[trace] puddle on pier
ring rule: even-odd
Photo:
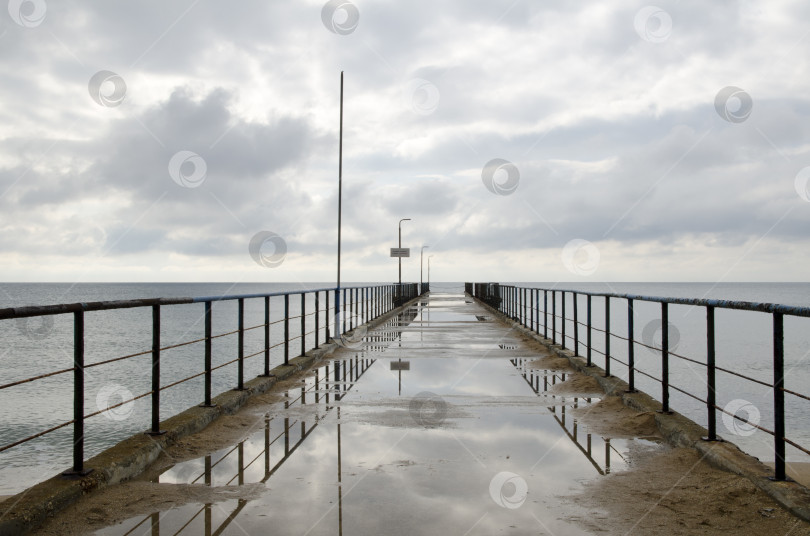
[[[479,322],[478,318],[473,314],[461,313],[449,311],[443,311],[423,311],[423,318],[417,321],[419,322],[430,323],[443,323],[448,322],[452,323],[463,322]]]
[[[260,486],[245,496],[208,504],[193,503],[136,517],[97,532],[102,535],[141,534],[338,534],[434,534],[443,532],[476,535],[500,532],[572,534],[587,534],[573,519],[587,516],[563,496],[577,493],[586,481],[625,468],[634,449],[659,448],[644,440],[611,439],[588,433],[566,412],[594,404],[600,399],[545,392],[567,379],[564,372],[532,370],[529,365],[536,357],[469,360],[464,354],[464,341],[459,339],[456,357],[407,359],[391,358],[391,345],[399,343],[398,331],[390,330],[356,352],[345,352],[316,370],[269,409],[262,428],[237,445],[171,467],[158,477],[161,486],[182,483],[209,486]]]

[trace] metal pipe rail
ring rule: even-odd
[[[810,308],[768,303],[707,299],[676,298],[601,292],[586,292],[570,289],[531,288],[495,283],[465,283],[465,292],[491,306],[529,329],[565,349],[567,342],[571,342],[574,355],[580,355],[580,346],[584,345],[586,365],[592,366],[593,351],[603,356],[605,376],[612,376],[611,364],[619,363],[626,367],[630,392],[635,391],[636,372],[661,384],[662,412],[670,412],[670,391],[674,390],[705,405],[707,414],[708,441],[718,441],[716,421],[717,410],[774,437],[774,480],[786,480],[785,450],[787,443],[810,456],[810,450],[785,436],[785,392],[803,400],[810,400],[810,396],[784,388],[784,316],[810,317]],[[772,315],[772,338],[773,344],[772,383],[767,383],[716,364],[715,309],[728,309],[766,313]],[[747,381],[766,387],[772,391],[774,409],[773,430],[769,429],[717,406],[716,371],[724,372]],[[704,307],[706,314],[707,363],[672,352],[669,347],[669,304]],[[662,343],[660,348],[652,347],[634,338],[634,305],[636,301],[659,303],[661,308]],[[689,392],[686,388],[670,385],[670,356],[706,367],[705,397]],[[637,344],[660,352],[661,373],[659,378],[638,369],[635,358],[635,348]],[[611,299],[625,300],[627,304],[627,338],[611,332]],[[604,298],[604,325],[599,328],[592,323],[592,297]],[[628,341],[626,361],[621,360],[611,353],[611,338]],[[592,347],[592,331],[603,333],[604,352]],[[586,320],[582,322],[578,308],[578,296],[586,296]],[[566,294],[573,295],[572,317],[566,314]],[[566,321],[572,322],[574,334],[566,333]],[[580,337],[580,326],[585,328],[585,337]]]
[[[401,285],[389,284],[357,287],[327,288],[286,292],[213,296],[122,300],[8,308],[0,309],[0,320],[67,314],[73,314],[73,354],[74,366],[0,384],[0,391],[73,371],[73,419],[1,445],[0,453],[67,426],[73,425],[73,465],[65,476],[85,475],[89,472],[84,466],[84,420],[145,397],[151,397],[151,428],[147,433],[160,435],[160,392],[204,375],[203,406],[212,406],[212,375],[214,371],[235,363],[237,367],[236,390],[244,390],[244,360],[264,354],[263,376],[270,376],[270,350],[283,346],[283,364],[289,364],[290,343],[300,339],[300,356],[307,352],[307,337],[314,335],[312,349],[320,348],[322,332],[324,342],[340,338],[345,333],[394,309],[398,297],[415,298],[420,289],[416,282]],[[151,308],[152,318],[152,349],[85,364],[85,312],[140,308]],[[89,414],[85,410],[85,369],[130,359],[151,354],[151,390]],[[164,346],[160,343],[162,306],[204,304],[204,337]],[[161,351],[203,342],[203,370],[166,385],[161,385]],[[237,301],[237,329],[214,335],[212,326],[213,302]],[[237,356],[216,366],[212,366],[212,340],[233,335],[237,336]],[[245,300],[264,300],[264,323],[245,327]],[[245,332],[264,327],[264,342],[260,350],[245,355]],[[283,300],[284,318],[270,322],[271,297]],[[284,335],[281,343],[270,345],[270,326],[283,323]],[[290,298],[300,296],[300,314],[290,315]],[[292,320],[300,320],[296,335],[290,334]],[[307,311],[307,295],[312,295],[315,310]],[[314,320],[314,329],[307,331],[307,318]]]

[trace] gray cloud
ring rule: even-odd
[[[810,204],[799,199],[792,184],[797,172],[810,164],[808,85],[800,14],[810,9],[787,1],[770,5],[766,14],[753,7],[685,2],[660,4],[673,20],[671,35],[658,44],[645,41],[636,33],[633,20],[641,6],[467,2],[358,3],[361,24],[348,36],[325,30],[318,5],[246,2],[235,5],[200,3],[194,5],[49,3],[46,20],[37,28],[21,28],[6,17],[0,27],[3,108],[0,112],[0,248],[35,267],[37,256],[99,259],[126,267],[134,255],[173,267],[173,257],[195,258],[199,266],[251,265],[246,245],[255,232],[266,229],[283,235],[290,249],[284,270],[310,270],[335,254],[337,198],[337,82],[340,69],[347,71],[343,247],[372,264],[386,265],[399,218],[412,217],[404,231],[411,248],[430,242],[432,250],[501,270],[493,251],[530,260],[541,253],[553,257],[573,237],[643,256],[651,244],[674,256],[681,244],[710,248],[723,260],[751,244],[785,254],[774,265],[801,264],[795,245],[807,245]],[[482,185],[481,169],[492,158],[507,159],[520,169],[520,184],[512,196],[495,196]],[[714,109],[715,94],[729,84],[744,88],[753,98],[753,114],[743,123],[724,122]],[[127,83],[127,96],[119,107],[100,107],[88,94],[87,82],[99,69],[117,72]],[[196,188],[182,188],[169,176],[169,160],[180,151],[193,151],[205,161],[206,177]],[[505,267],[519,279],[532,273],[528,261]],[[723,274],[705,273],[691,276],[710,280]],[[429,84],[414,92],[413,79]]]

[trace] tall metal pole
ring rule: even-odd
[[[423,252],[425,248],[429,247],[429,245],[423,245],[420,251],[420,293],[422,292],[423,280]]]
[[[429,255],[428,260],[428,285],[430,285],[430,258],[434,255]]]
[[[341,274],[341,236],[342,214],[342,156],[343,134],[343,88],[344,74],[341,70],[340,83],[340,113],[339,146],[339,181],[338,204],[338,232],[337,255],[337,291],[335,294],[335,321],[337,325],[340,312],[340,296]],[[340,333],[336,324],[335,329],[335,333]]]

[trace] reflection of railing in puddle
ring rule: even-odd
[[[283,419],[283,430],[273,438],[270,425],[275,421],[269,415],[265,417],[263,436],[263,449],[246,463],[246,452],[255,449],[258,434],[247,440],[241,442],[215,460],[215,455],[204,456],[204,467],[200,474],[192,473],[188,478],[182,478],[188,467],[194,467],[194,460],[176,465],[164,472],[158,481],[164,483],[169,480],[176,482],[212,486],[243,485],[247,483],[265,483],[281,467],[335,406],[329,406],[330,402],[339,402],[376,360],[356,357],[348,360],[337,360],[315,370],[314,376],[307,379],[307,385],[286,391],[285,396],[292,399],[283,401],[285,410],[291,408],[297,403],[301,406],[307,405],[308,392],[313,395],[315,404],[324,403],[322,412],[315,412],[314,423],[309,428],[304,420],[300,420],[300,432],[297,425],[298,419],[292,420],[287,415]],[[181,528],[171,534],[179,534],[188,528],[191,533],[191,525],[198,516],[203,515],[204,532],[206,536],[221,534],[247,504],[247,499],[238,499],[236,508],[214,529],[212,518],[212,504],[205,504],[196,511]],[[156,536],[160,534],[160,512],[155,512],[146,517],[124,535],[132,534],[139,528],[151,520],[151,535]],[[271,447],[283,438],[283,456],[276,462],[272,464]],[[172,519],[171,527],[177,527],[178,523]],[[263,457],[263,466],[255,463]],[[194,532],[198,531],[200,527],[193,527]],[[227,469],[218,472],[217,467]],[[164,481],[163,476],[171,477]]]
[[[605,438],[601,436],[594,438],[592,434],[587,433],[585,439],[585,446],[580,441],[580,437],[578,433],[578,423],[576,419],[566,420],[566,397],[547,392],[558,382],[565,382],[569,374],[561,371],[534,369],[527,365],[534,359],[517,358],[509,361],[517,368],[521,375],[536,394],[553,398],[559,397],[563,403],[558,408],[557,404],[546,407],[571,441],[585,456],[601,475],[609,474],[611,470],[611,451],[626,461],[622,455],[611,443],[611,438]],[[582,397],[572,396],[573,403],[572,408],[579,409],[581,399],[587,406],[593,403],[593,397]],[[602,465],[594,458],[594,453],[604,450],[604,457]],[[594,449],[594,442],[603,441],[604,449],[597,445],[598,448]]]
[[[368,354],[383,352],[401,336],[398,327],[409,324],[417,314],[417,310],[412,308],[409,312],[391,319],[378,329],[364,336],[364,345],[350,358],[335,360],[315,369],[300,388],[289,389],[285,394],[284,409],[289,409],[297,403],[301,406],[311,405],[312,399],[316,405],[323,404],[323,411],[315,411],[313,424],[308,429],[305,420],[300,420],[300,432],[297,425],[299,420],[285,416],[283,420],[283,430],[273,438],[270,424],[275,420],[266,415],[262,440],[255,434],[249,439],[239,443],[217,458],[215,454],[203,457],[203,466],[199,467],[199,459],[178,464],[164,471],[158,478],[159,483],[203,484],[207,486],[241,486],[247,483],[265,483],[281,467],[335,406],[329,405],[341,400],[376,360]],[[198,508],[184,524],[171,520],[172,534],[179,534],[185,531],[198,533],[201,527],[192,525],[199,516],[203,516],[203,533],[208,536],[221,534],[237,516],[247,503],[248,499],[238,499],[236,508],[215,528],[211,503]],[[124,535],[131,535],[140,528],[150,529],[153,536],[160,536],[161,512],[154,512],[143,519]],[[271,447],[284,438],[283,456],[275,463],[271,463]],[[263,449],[250,458],[257,445],[262,446],[263,440]],[[264,465],[255,463],[263,456]]]

